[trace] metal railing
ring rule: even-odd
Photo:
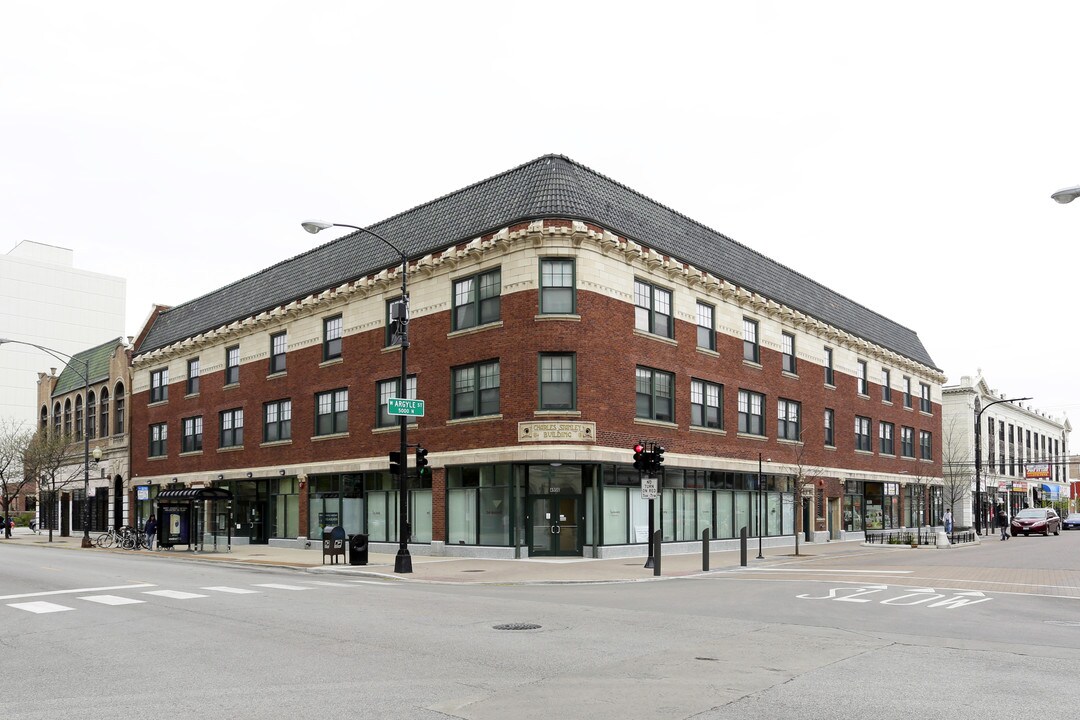
[[[937,546],[938,531],[932,528],[917,528],[919,529],[885,530],[877,532],[865,531],[865,540],[867,544]],[[959,531],[955,530],[948,536],[951,544],[955,545],[975,542],[976,534],[973,529]]]

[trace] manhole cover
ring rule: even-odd
[[[493,626],[493,629],[500,630],[530,630],[541,629],[540,625],[532,623],[506,623]]]

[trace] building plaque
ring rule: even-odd
[[[563,422],[529,421],[518,423],[518,442],[548,441],[577,442],[595,442],[595,422]]]

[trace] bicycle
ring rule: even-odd
[[[94,540],[94,545],[103,548],[120,547],[122,540],[122,536],[121,532],[114,528],[110,528],[108,531],[97,536]]]

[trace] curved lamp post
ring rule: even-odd
[[[371,229],[348,224],[332,223],[317,221],[306,221],[300,224],[308,232],[314,234],[332,227],[338,227],[350,229],[373,236],[397,252],[401,259],[401,292],[402,298],[399,309],[391,308],[391,319],[398,322],[398,336],[401,348],[401,363],[399,385],[400,397],[407,397],[407,351],[410,345],[408,337],[408,309],[409,299],[407,287],[407,257],[398,247]],[[399,527],[399,548],[395,560],[395,573],[412,573],[411,557],[408,548],[409,531],[408,516],[408,487],[407,474],[408,460],[407,456],[408,442],[407,416],[401,415],[399,419],[400,432],[399,457],[399,504],[400,508]]]
[[[1061,204],[1066,204],[1071,202],[1080,196],[1080,186],[1071,187],[1062,189],[1052,194],[1050,198]]]
[[[89,531],[89,478],[90,456],[89,444],[91,416],[87,411],[84,417],[84,425],[82,429],[83,441],[84,487],[83,510],[83,535],[81,547],[86,548],[92,547]],[[83,371],[80,373],[77,367],[71,367],[84,382],[84,402],[88,401],[90,385],[89,376],[89,362],[83,358],[77,359],[63,352],[30,342],[0,338],[0,345],[7,344],[17,344],[36,348],[67,364],[71,368],[70,361],[75,361],[83,363]],[[95,462],[99,461],[101,453],[100,448],[96,447],[94,453]]]
[[[982,518],[983,512],[981,498],[981,469],[982,465],[981,452],[981,439],[982,435],[981,414],[991,406],[1002,403],[1023,401],[1033,399],[1029,397],[1013,398],[996,400],[989,403],[984,407],[980,407],[980,398],[976,395],[975,402],[975,492],[975,528],[977,534],[982,535]]]

